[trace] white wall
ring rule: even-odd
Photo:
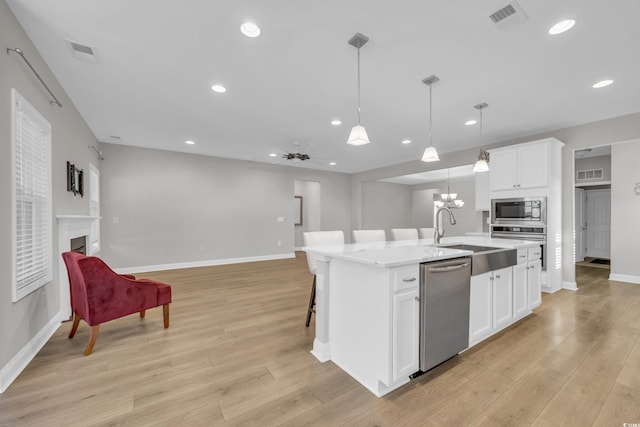
[[[300,168],[108,144],[101,144],[105,159],[101,164],[103,235],[101,256],[113,267],[133,271],[148,266],[215,262],[248,258],[274,258],[294,255],[294,180],[299,179],[320,182],[321,191],[320,221],[323,230],[343,230],[347,236],[350,232],[350,194],[349,177],[344,174],[307,170]],[[277,217],[285,217],[285,222],[278,222]]]
[[[312,231],[321,231],[321,187],[320,182],[296,180],[294,183],[295,195],[302,197],[303,206],[302,211],[302,225],[295,225],[295,236],[294,243],[296,248],[300,248],[304,246],[303,236],[303,232]]]
[[[0,37],[2,48],[0,59],[0,194],[2,201],[0,205],[0,391],[2,391],[46,341],[59,325],[59,281],[56,215],[70,214],[88,215],[88,197],[82,198],[66,191],[66,160],[85,171],[88,178],[89,162],[96,160],[87,147],[98,143],[73,105],[24,32],[4,1],[0,1]],[[12,304],[12,245],[11,170],[11,141],[10,137],[11,105],[11,87],[15,89],[52,124],[53,260],[53,281],[17,302]],[[6,54],[6,48],[20,48],[62,104],[62,108],[50,104],[50,97],[44,88],[21,58],[14,53]]]
[[[429,189],[414,189],[413,194],[412,221],[412,226],[416,228],[433,228],[434,194],[440,193],[440,189],[435,189],[431,188]]]
[[[640,193],[640,170],[638,164],[640,157],[640,140],[612,145],[611,164],[611,198],[612,202],[611,211],[611,279],[629,281],[640,284],[640,246],[637,239],[640,234]]]

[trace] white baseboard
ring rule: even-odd
[[[179,263],[141,266],[121,268],[113,269],[119,274],[129,274],[142,272],[161,271],[187,268],[212,266],[262,261],[295,258],[295,253],[285,253],[283,254],[279,254],[237,258],[233,258],[209,260]]]
[[[60,325],[62,321],[60,313],[59,313],[51,319],[5,366],[0,369],[0,393],[3,393],[26,367],[53,335]]]
[[[609,280],[617,281],[626,282],[637,284],[640,284],[640,276],[634,276],[630,275],[618,274],[610,273]]]
[[[563,289],[571,290],[573,291],[577,291],[578,289],[577,284],[575,281],[571,282],[567,281],[563,281],[562,288]]]
[[[562,288],[552,288],[542,286],[541,291],[547,293],[552,294],[559,291],[560,289],[564,289]]]

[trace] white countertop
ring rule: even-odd
[[[383,267],[394,267],[404,265],[472,255],[472,251],[433,246],[433,239],[421,239],[419,240],[412,240],[392,241],[375,243],[304,247],[304,251],[317,255]],[[500,248],[515,249],[538,246],[538,242],[520,240],[500,239],[483,236],[455,236],[442,238],[441,244],[450,244],[459,243]]]

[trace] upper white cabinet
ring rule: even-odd
[[[490,186],[492,191],[512,190],[545,187],[549,186],[549,147],[548,142],[535,142],[491,150]]]

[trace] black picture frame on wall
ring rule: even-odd
[[[76,167],[67,160],[67,191],[71,192],[75,195],[79,195],[83,198],[83,170]]]

